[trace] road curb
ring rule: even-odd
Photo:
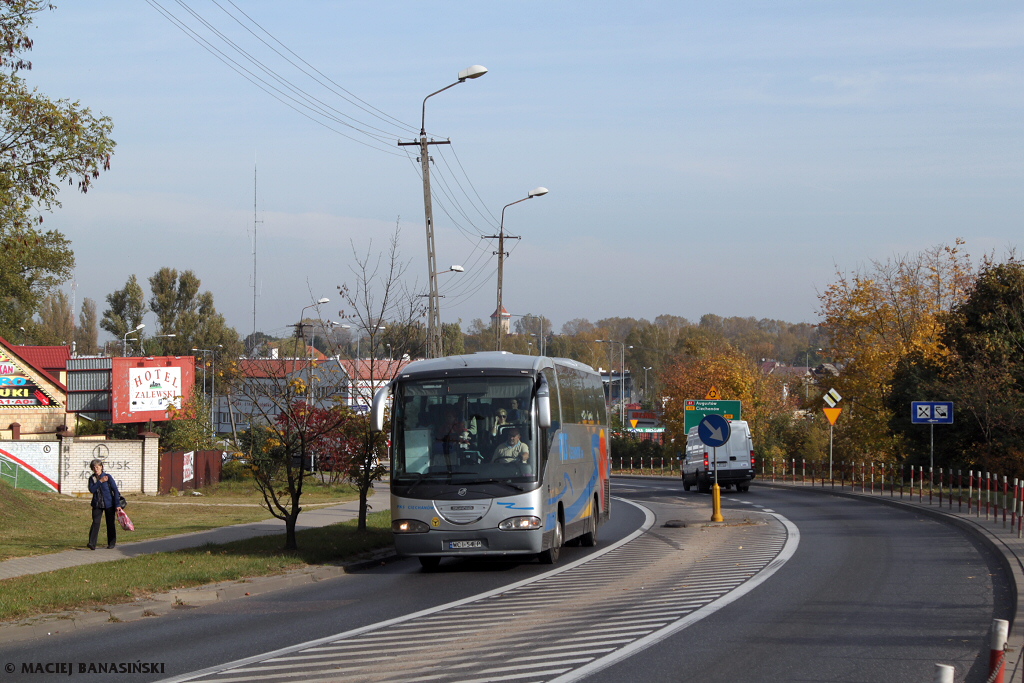
[[[1016,550],[993,530],[964,515],[939,509],[934,506],[891,498],[885,498],[881,492],[877,494],[859,493],[852,491],[840,491],[830,488],[766,481],[761,479],[757,485],[784,490],[798,490],[862,501],[880,503],[906,510],[908,509],[920,512],[942,521],[951,522],[991,546],[1012,579],[1013,604],[1010,635],[1007,642],[1006,655],[1008,680],[1017,680],[1024,664],[1024,611],[1020,602],[1021,590],[1024,586],[1024,543],[1014,537],[1012,541],[1017,541],[1022,546],[1021,550]]]

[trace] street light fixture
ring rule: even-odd
[[[498,257],[497,284],[497,302],[495,322],[495,350],[500,351],[502,342],[503,278],[503,264],[506,254],[504,250],[504,241],[506,237],[503,228],[505,211],[508,207],[533,198],[546,195],[549,191],[546,187],[537,187],[529,192],[527,196],[505,205],[502,209],[498,235],[482,236],[483,239],[498,239],[498,249],[496,253]],[[517,236],[508,236],[509,239],[521,239]]]
[[[145,323],[139,323],[134,329],[129,331],[125,333],[123,341],[123,356],[127,357],[127,340],[129,335],[142,329],[145,327]]]
[[[212,350],[193,347],[191,350],[204,353],[204,358],[207,353],[211,354],[211,405],[210,410],[211,428],[213,433],[213,437],[216,438],[216,424],[214,416],[216,397],[215,393],[216,363],[216,349]],[[205,392],[206,368],[205,359],[203,366],[204,380],[204,394]],[[223,348],[223,344],[216,344],[218,350]]]
[[[648,388],[648,376],[647,374],[650,369],[653,369],[653,366],[647,367],[649,366],[643,366],[644,374],[644,399],[649,401]]]
[[[429,281],[427,349],[427,358],[435,358],[443,355],[441,335],[435,244],[429,169],[429,144],[450,144],[450,141],[427,141],[425,129],[425,108],[427,99],[465,81],[478,78],[489,71],[484,67],[479,65],[473,65],[459,72],[456,82],[426,96],[422,103],[420,140],[415,142],[397,143],[401,146],[419,146],[422,171]]]
[[[625,429],[625,384],[624,361],[624,352],[627,347],[624,342],[613,340],[594,340],[598,343],[619,344],[620,348],[620,419],[623,429]],[[612,370],[610,367],[609,372],[609,397],[611,393],[611,376]],[[612,349],[610,346],[610,366],[612,362],[611,357]],[[627,348],[633,349],[632,345]]]

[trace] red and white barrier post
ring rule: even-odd
[[[995,683],[1004,683],[1004,676],[1006,667],[1005,658],[1005,651],[1009,630],[1009,625],[1008,621],[1000,619],[994,619],[992,625],[991,634],[989,676],[988,681]]]

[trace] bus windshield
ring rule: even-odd
[[[412,380],[401,383],[396,389],[393,416],[394,442],[392,452],[393,478],[408,483],[424,480],[456,484],[496,481],[513,483],[535,481],[537,476],[537,453],[534,447],[530,405],[533,380],[525,377],[471,377]]]

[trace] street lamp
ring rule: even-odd
[[[215,350],[202,349],[193,347],[192,351],[202,352],[205,358],[205,354],[211,354],[211,404],[210,409],[211,429],[213,433],[213,437],[216,438],[217,427],[214,417],[215,405],[215,380],[216,376],[215,365]],[[203,369],[204,373],[204,394],[205,392],[206,370],[205,359]],[[217,348],[223,348],[223,345],[218,344]]]
[[[594,340],[598,343],[619,344],[620,348],[620,419],[622,424],[622,428],[625,429],[625,388],[624,365],[624,353],[626,346],[624,342],[613,340]],[[611,387],[611,367],[609,370],[609,390]],[[610,346],[610,366],[612,362],[611,349]],[[631,345],[627,347],[633,349]],[[611,392],[609,391],[609,397]]]
[[[425,96],[422,106],[420,138],[418,142],[399,142],[399,146],[419,146],[422,171],[428,262],[429,290],[427,349],[427,358],[435,358],[443,355],[441,337],[439,303],[436,268],[436,258],[429,169],[429,144],[450,144],[450,141],[427,141],[425,129],[425,108],[427,99],[465,81],[478,78],[488,72],[484,66],[474,65],[459,72],[456,82]]]
[[[647,366],[643,366],[644,374],[644,399],[649,401],[648,388],[648,376],[647,374],[650,369],[653,369],[653,366],[649,367]]]
[[[503,264],[505,255],[504,246],[505,234],[503,228],[505,211],[508,207],[533,198],[546,195],[549,191],[546,187],[537,187],[529,192],[527,196],[505,205],[502,209],[498,235],[481,236],[485,239],[498,239],[498,249],[496,253],[498,257],[497,284],[497,302],[495,324],[495,350],[500,351],[502,339],[502,312]],[[508,236],[509,239],[521,239],[517,236]]]
[[[125,333],[123,340],[123,356],[127,357],[127,340],[129,335],[142,329],[145,327],[145,323],[139,323],[134,329],[129,331]]]

